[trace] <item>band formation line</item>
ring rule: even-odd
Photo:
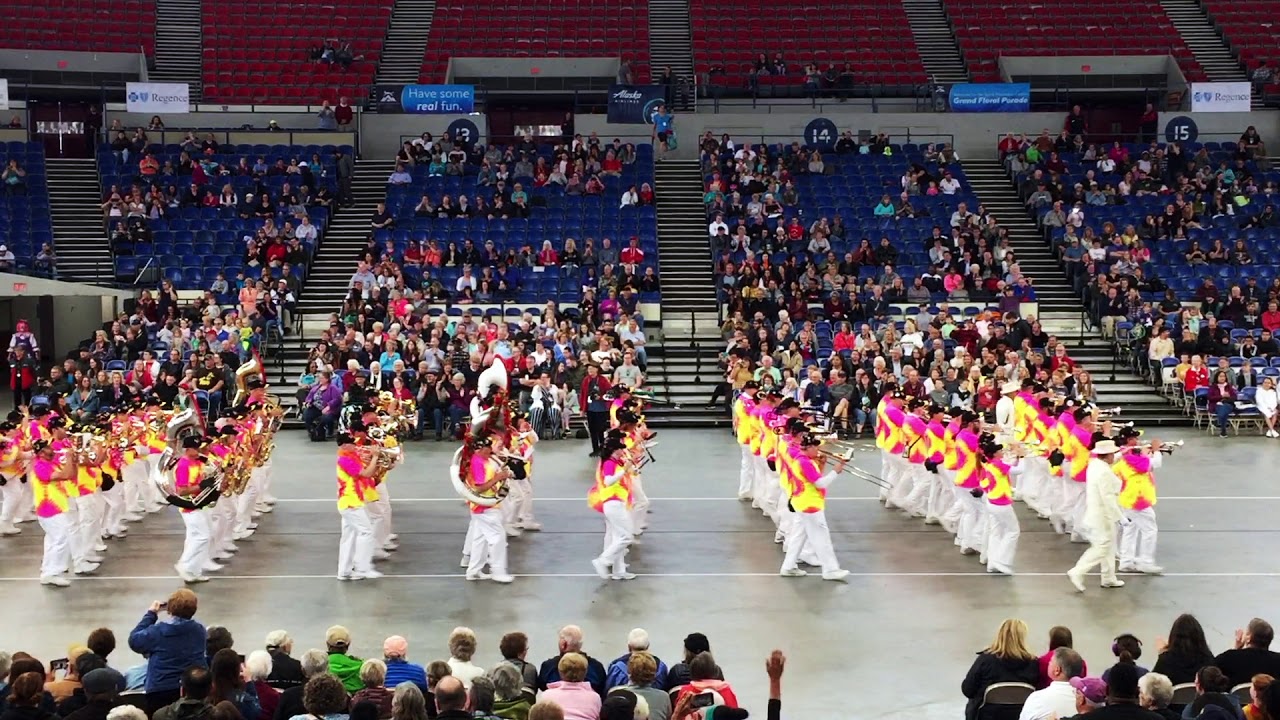
[[[836,419],[748,381],[733,408],[733,429],[742,454],[737,495],[773,520],[783,553],[780,576],[806,577],[802,564],[820,569],[823,580],[842,581],[850,575],[837,561],[824,511],[828,489],[842,472],[877,485],[881,503],[950,532],[963,555],[976,555],[989,573],[1012,575],[1020,529],[1012,503],[1020,500],[1059,533],[1090,546],[1067,575],[1081,593],[1086,573],[1098,566],[1104,589],[1124,586],[1116,571],[1161,574],[1155,559],[1157,537],[1155,472],[1179,443],[1141,442],[1141,431],[1110,419],[1118,412],[1051,396],[1043,385],[1028,380],[1003,385],[993,424],[969,410],[943,408],[888,386],[875,414],[875,445],[882,459],[880,476],[856,466],[856,447],[832,432]],[[257,358],[238,370],[236,399],[222,417],[208,425],[195,401],[179,396],[188,407],[169,407],[151,399],[77,425],[41,406],[11,416],[0,427],[0,535],[20,534],[19,523],[37,520],[45,535],[40,583],[60,588],[97,569],[110,539],[125,537],[128,524],[171,505],[177,507],[185,526],[185,541],[174,570],[185,583],[205,582],[257,527],[255,518],[271,511],[272,452],[283,413],[277,398],[269,393]],[[507,369],[499,358],[481,374],[465,435],[450,464],[450,481],[470,513],[460,560],[467,580],[514,581],[507,564],[507,538],[542,529],[534,517],[534,456],[538,438],[527,416],[509,399]],[[355,581],[382,577],[373,564],[397,549],[387,476],[406,460],[399,439],[413,430],[417,414],[412,406],[385,392],[368,402],[343,407],[337,435],[337,505],[342,524],[336,578]],[[649,504],[641,478],[657,436],[644,424],[643,407],[654,398],[619,384],[608,390],[609,423],[586,504],[604,516],[603,551],[590,563],[602,579],[630,580],[626,554],[647,523]]]

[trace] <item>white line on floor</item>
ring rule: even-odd
[[[993,577],[991,573],[981,572],[851,572],[849,577],[872,578]],[[777,572],[703,573],[678,573],[637,573],[638,577],[669,578],[735,578],[778,577]],[[318,579],[337,580],[333,574],[297,574],[293,575],[220,575],[210,576],[212,583],[227,580],[301,580]],[[1280,578],[1280,572],[1210,573],[1187,573],[1167,572],[1162,577],[1170,578]],[[72,584],[88,581],[177,581],[176,576],[87,576],[73,578]],[[463,573],[421,574],[398,574],[388,573],[382,579],[463,579]],[[598,579],[594,573],[540,573],[522,574],[516,573],[516,578],[583,578]],[[1064,572],[1016,572],[1017,577],[1048,578],[1066,578]],[[0,579],[0,583],[35,583],[38,577],[9,577]],[[1127,577],[1142,577],[1137,574],[1119,573]],[[363,581],[355,584],[376,584],[376,581]],[[819,578],[820,573],[812,572],[813,579]]]
[[[1280,496],[1160,496],[1159,501],[1280,501]],[[392,503],[460,503],[465,502],[459,497],[413,498],[404,498],[396,496],[392,498]],[[649,496],[649,501],[683,501],[696,502],[729,501],[739,502],[736,497],[659,497]],[[336,502],[334,498],[279,498],[278,503],[331,503]],[[585,494],[579,497],[549,497],[535,496],[535,502],[586,502]],[[878,498],[870,496],[855,496],[833,497],[828,496],[826,501],[845,501],[878,502]]]

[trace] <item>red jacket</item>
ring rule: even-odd
[[[594,381],[597,390],[602,394],[610,389],[611,383],[607,378],[602,375],[597,375],[594,379],[588,375],[583,380],[579,394],[579,402],[580,410],[585,413],[588,409],[591,387]]]
[[[1273,333],[1280,329],[1280,311],[1272,311],[1268,310],[1263,312],[1260,319],[1261,324],[1264,329],[1271,330]]]
[[[1189,394],[1194,392],[1198,387],[1205,387],[1209,385],[1209,371],[1207,367],[1202,366],[1198,368],[1192,367],[1187,370],[1184,380],[1184,391]]]

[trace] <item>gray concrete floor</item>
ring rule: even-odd
[[[1034,649],[1042,651],[1049,626],[1066,623],[1097,673],[1110,662],[1109,641],[1118,632],[1136,632],[1151,648],[1179,611],[1199,614],[1215,651],[1226,647],[1235,627],[1273,611],[1280,580],[1280,495],[1274,488],[1280,443],[1253,437],[1223,440],[1194,433],[1159,475],[1160,561],[1169,573],[1160,578],[1132,577],[1124,589],[1075,594],[1063,574],[1081,551],[1019,506],[1022,534],[1014,578],[988,576],[973,558],[962,557],[941,530],[884,510],[874,499],[875,487],[850,477],[837,481],[828,510],[836,551],[852,575],[848,584],[776,577],[781,555],[768,520],[734,498],[739,452],[726,432],[670,430],[661,433],[656,462],[645,469],[646,488],[654,503],[650,529],[629,557],[639,579],[622,584],[597,580],[588,562],[601,548],[603,522],[584,502],[593,467],[580,441],[543,442],[536,461],[537,514],[546,529],[511,541],[512,586],[464,582],[457,564],[468,517],[445,479],[452,443],[409,443],[409,462],[393,473],[394,517],[402,548],[380,567],[388,576],[376,582],[341,583],[334,579],[339,523],[333,498],[333,445],[313,445],[297,432],[279,438],[273,489],[282,502],[214,581],[199,587],[201,621],[229,626],[243,651],[257,649],[267,631],[284,627],[296,637],[298,652],[322,644],[325,627],[338,622],[352,629],[356,655],[377,654],[385,635],[404,634],[417,661],[448,657],[444,642],[451,627],[468,624],[481,637],[477,663],[493,664],[500,634],[518,628],[531,636],[531,661],[554,654],[557,627],[572,622],[585,627],[588,652],[607,661],[622,653],[629,628],[647,627],[657,655],[674,663],[687,632],[707,633],[717,658],[747,706],[764,712],[764,657],[776,646],[789,655],[784,700],[788,715],[830,708],[831,689],[856,677],[857,689],[840,703],[857,717],[954,718],[963,704],[958,685],[973,656],[1004,617],[1022,617],[1031,626]],[[114,541],[98,574],[59,592],[36,584],[42,533],[29,523],[21,536],[0,539],[0,586],[6,610],[0,617],[0,646],[49,659],[99,625],[115,628],[122,646],[112,664],[123,667],[133,662],[123,639],[149,603],[178,587],[171,569],[182,544],[177,510],[150,516],[122,541]]]

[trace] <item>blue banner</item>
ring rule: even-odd
[[[473,85],[405,85],[400,89],[399,102],[402,112],[410,114],[465,114],[475,112],[475,89]]]
[[[951,86],[949,100],[951,112],[1028,112],[1030,108],[1031,87],[1029,83],[996,83],[991,84],[956,84]]]
[[[611,86],[608,100],[607,119],[608,123],[637,124],[653,124],[653,117],[657,110],[665,102],[664,85],[622,85],[616,84]]]

